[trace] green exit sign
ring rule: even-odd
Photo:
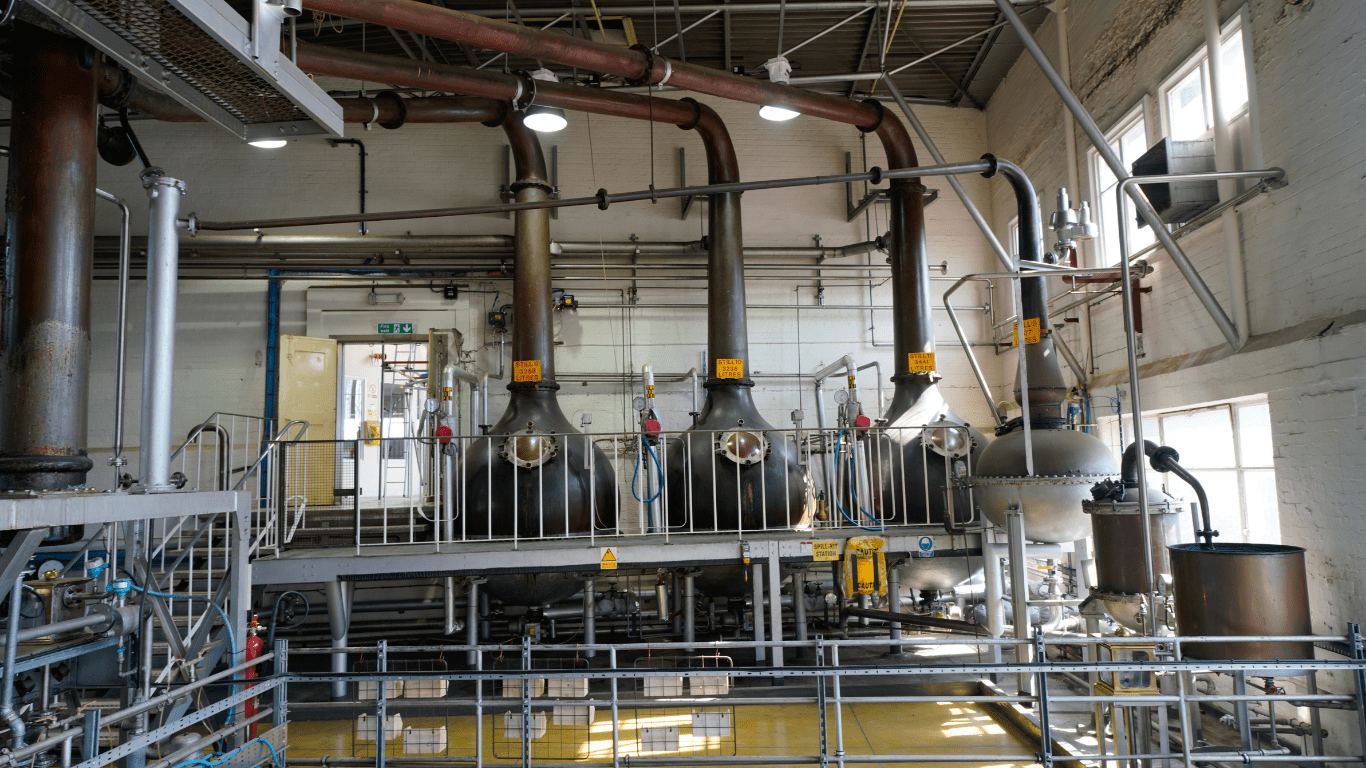
[[[378,323],[377,330],[378,334],[413,334],[414,323],[408,323]]]

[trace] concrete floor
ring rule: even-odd
[[[805,705],[757,705],[734,707],[733,728],[717,727],[719,719],[732,710],[728,707],[700,708],[689,704],[677,709],[622,709],[620,713],[620,752],[621,756],[678,757],[685,764],[689,756],[770,755],[778,765],[783,755],[816,755],[819,750],[819,726],[816,708]],[[843,712],[844,749],[853,755],[981,752],[982,762],[954,764],[973,766],[1003,766],[1016,764],[991,760],[991,754],[1027,754],[1034,750],[975,706],[955,703],[930,704],[846,705]],[[386,753],[399,763],[403,756],[473,757],[474,716],[445,716],[425,714],[402,718],[406,741],[387,744]],[[611,712],[598,708],[590,726],[580,711],[580,725],[556,724],[550,715],[543,736],[533,740],[533,758],[545,761],[612,760]],[[303,758],[374,756],[375,741],[358,739],[354,720],[319,720],[290,723],[289,756]],[[486,763],[516,763],[520,720],[511,719],[506,734],[504,711],[494,710],[484,718],[484,754]],[[694,736],[694,715],[698,710],[711,714],[712,735]],[[830,708],[831,755],[834,751],[834,709]]]

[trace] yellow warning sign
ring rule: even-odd
[[[600,567],[601,570],[616,570],[618,562],[616,556],[611,548],[601,548]]]
[[[908,354],[908,368],[911,373],[929,373],[936,371],[936,362],[934,353],[917,353],[913,352]]]
[[[839,542],[835,541],[816,541],[812,543],[812,551],[813,561],[818,562],[833,562],[839,560]]]
[[[745,376],[743,359],[716,359],[716,378],[721,379],[739,379]]]
[[[1037,318],[1030,318],[1025,320],[1025,344],[1036,344],[1041,341],[1040,320]],[[1013,323],[1013,331],[1012,346],[1019,346],[1020,342],[1019,335],[1019,322]]]
[[[542,364],[540,360],[530,360],[528,361],[514,361],[513,366],[513,378],[514,382],[539,382],[542,378]]]

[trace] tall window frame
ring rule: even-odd
[[[1116,201],[1117,178],[1094,147],[1089,149],[1087,155],[1092,197],[1099,234],[1092,242],[1092,263],[1096,266],[1112,266],[1118,264],[1120,256]],[[1118,121],[1105,134],[1106,141],[1127,168],[1152,145],[1152,133],[1146,96]],[[1136,210],[1127,196],[1124,202],[1124,215],[1129,241],[1129,249],[1132,254],[1156,241],[1150,228],[1138,224]]]
[[[1214,124],[1207,48],[1203,44],[1162,83],[1158,91],[1158,109],[1163,135],[1176,141],[1212,138]],[[1221,94],[1226,118],[1233,129],[1249,119],[1252,106],[1252,96],[1249,82],[1248,39],[1242,13],[1237,13],[1221,27],[1221,58],[1225,84]]]
[[[1196,406],[1147,412],[1143,417],[1144,439],[1179,450],[1182,465],[1204,483],[1211,503],[1212,528],[1220,531],[1219,541],[1280,543],[1281,537],[1269,405],[1264,395]],[[1131,416],[1100,418],[1098,425],[1102,437],[1119,453],[1133,441]],[[1154,477],[1150,468],[1148,480],[1184,500],[1183,511],[1196,501],[1194,492],[1182,480],[1167,472]],[[1176,523],[1180,542],[1193,542],[1193,523],[1188,512]]]

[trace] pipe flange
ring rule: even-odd
[[[1087,500],[1082,502],[1082,510],[1084,514],[1099,515],[1141,515],[1141,508],[1137,501],[1125,502],[1107,498],[1100,500]],[[1182,511],[1176,506],[1176,500],[1169,498],[1164,500],[1150,501],[1148,507],[1150,515],[1178,514]]]
[[[389,122],[380,122],[379,125],[383,128],[391,130],[400,128],[406,123],[408,112],[405,99],[396,92],[391,90],[386,90],[376,94],[373,100],[382,99],[390,99],[395,105],[398,112],[398,117],[397,121]]]
[[[907,192],[919,194],[923,195],[929,189],[924,185],[916,181],[911,181],[908,179],[902,179],[903,184],[899,185],[901,189]]]
[[[734,378],[720,379],[709,378],[701,385],[705,389],[720,389],[740,387],[754,387],[755,383],[752,379],[746,378]]]
[[[911,372],[901,372],[891,375],[890,380],[894,385],[903,382],[927,382],[934,383],[940,381],[943,377],[937,372]]]
[[[186,184],[182,181],[165,175],[163,169],[156,167],[150,167],[143,170],[140,174],[140,179],[144,188],[149,190],[155,187],[165,187],[178,190],[182,195],[186,193]]]
[[[524,112],[534,104],[537,94],[537,87],[535,78],[525,70],[516,70],[511,73],[519,79],[519,90],[511,101],[512,109],[518,112]]]
[[[520,179],[509,184],[509,189],[514,195],[524,189],[533,188],[537,188],[542,190],[549,194],[554,194],[554,187],[547,182],[537,179]]]
[[[861,103],[873,106],[877,113],[877,119],[872,125],[867,127],[856,125],[855,127],[860,131],[864,133],[869,133],[876,132],[880,127],[885,117],[886,112],[884,107],[881,102],[875,99],[866,99]]]
[[[527,392],[544,391],[551,392],[558,391],[561,387],[557,382],[550,380],[543,380],[536,382],[517,382],[507,385],[506,389],[510,392]]]
[[[703,116],[702,104],[695,99],[690,97],[679,98],[679,101],[689,103],[693,108],[693,119],[687,123],[678,125],[679,128],[686,131],[695,129]]]
[[[128,98],[135,83],[135,78],[125,69],[120,67],[115,70],[118,76],[117,87],[110,93],[102,96],[101,103],[112,108],[126,108]],[[0,21],[0,27],[6,22]],[[17,0],[11,5],[18,5]],[[113,67],[112,62],[106,66]]]
[[[1111,475],[1079,474],[1078,475],[990,476],[980,476],[974,475],[964,479],[963,484],[969,487],[1047,486],[1093,485],[1101,480],[1112,477]]]
[[[997,172],[999,168],[999,163],[998,159],[994,154],[986,153],[979,159],[986,161],[990,166],[987,171],[980,173],[985,178],[992,178]]]
[[[185,227],[188,234],[192,237],[198,236],[199,228],[199,220],[196,213],[192,212],[185,218]]]
[[[654,53],[650,48],[642,44],[638,43],[629,47],[629,50],[637,51],[643,54],[645,59],[645,66],[643,67],[641,75],[635,78],[627,78],[625,82],[634,87],[653,85],[652,81],[654,61]],[[665,81],[669,78],[666,76]]]
[[[608,210],[611,203],[610,195],[605,188],[600,188],[595,196],[598,198],[598,208],[604,211]]]

